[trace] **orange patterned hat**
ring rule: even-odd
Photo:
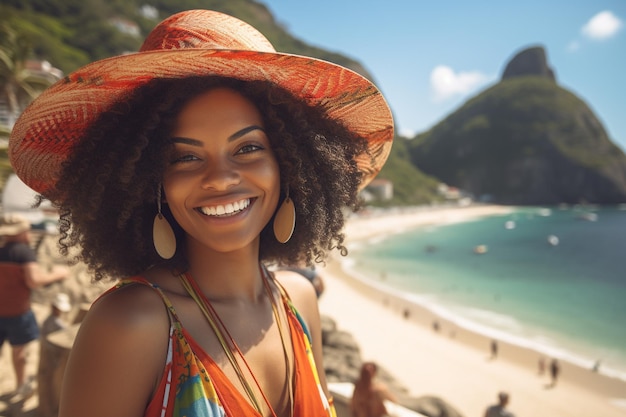
[[[147,37],[139,52],[105,59],[91,63],[72,73],[50,87],[28,106],[16,123],[11,133],[9,147],[10,160],[17,174],[29,187],[43,194],[54,186],[60,174],[61,165],[71,152],[74,144],[83,139],[86,130],[97,118],[100,113],[110,108],[114,103],[125,100],[133,90],[156,78],[171,79],[198,76],[222,76],[245,80],[263,80],[275,83],[311,105],[323,107],[330,117],[343,123],[349,129],[369,142],[369,155],[361,155],[356,161],[364,176],[361,187],[365,186],[380,170],[389,153],[393,137],[393,121],[391,112],[383,96],[373,84],[362,76],[341,66],[317,59],[289,54],[277,53],[268,40],[256,29],[244,22],[231,16],[208,10],[189,10],[173,15],[157,25]]]

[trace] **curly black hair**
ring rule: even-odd
[[[249,82],[219,77],[194,77],[183,79],[164,79],[154,80],[135,90],[99,116],[86,133],[85,139],[75,145],[69,158],[64,162],[60,178],[55,187],[46,197],[58,205],[60,216],[60,234],[59,243],[62,253],[67,256],[72,248],[78,246],[81,250],[75,259],[85,262],[95,274],[94,279],[117,278],[139,274],[155,264],[183,272],[188,267],[182,248],[184,233],[164,204],[163,213],[174,228],[179,249],[171,260],[162,260],[153,248],[152,227],[157,210],[157,195],[173,144],[170,139],[175,120],[183,105],[196,96],[216,87],[232,88],[251,100],[259,109],[264,120],[266,132],[279,165],[281,181],[281,202],[287,190],[296,207],[296,226],[290,241],[283,245],[274,238],[271,220],[261,233],[260,260],[271,263],[288,264],[321,262],[332,249],[337,249],[344,255],[348,252],[343,244],[344,209],[358,210],[358,188],[363,175],[356,166],[355,157],[367,153],[367,142],[327,116],[322,108],[310,106],[276,85],[261,81]]]

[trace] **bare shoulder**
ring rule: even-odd
[[[60,416],[83,415],[142,415],[145,406],[149,401],[162,375],[166,358],[169,332],[169,319],[166,308],[158,293],[148,286],[142,285],[128,285],[106,295],[94,303],[82,322],[71,352],[66,372],[62,396]],[[109,398],[116,398],[120,400],[112,403]],[[97,414],[93,414],[94,409],[100,410]]]
[[[316,301],[316,296],[314,288],[309,280],[305,277],[297,272],[288,270],[279,270],[274,273],[277,280],[286,290],[294,303],[299,300],[306,302]]]
[[[131,356],[139,353],[143,355],[162,350],[167,343],[169,331],[169,317],[165,306],[160,296],[153,288],[139,284],[134,284],[123,287],[104,296],[93,304],[86,316],[79,331],[79,342],[84,338],[96,342],[101,354],[107,354],[107,351],[114,352],[121,348],[127,350],[127,355]]]
[[[315,322],[319,321],[319,315],[317,297],[314,287],[308,279],[297,272],[285,270],[280,270],[275,272],[275,276],[277,280],[285,289],[295,307],[304,318],[307,323]]]
[[[130,284],[116,290],[102,297],[94,303],[90,309],[86,318],[89,324],[101,326],[111,326],[120,331],[133,331],[142,329],[146,326],[164,325],[168,328],[169,322],[166,308],[158,293],[152,288],[146,285],[138,284]]]

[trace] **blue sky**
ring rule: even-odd
[[[518,52],[530,46],[541,45],[546,49],[548,60],[556,75],[558,84],[584,100],[604,125],[610,138],[626,152],[626,0],[554,0],[499,1],[345,0],[296,1],[292,0],[259,0],[267,5],[277,20],[294,36],[310,44],[341,53],[361,62],[373,76],[392,108],[400,133],[411,136],[429,129],[459,107],[469,98],[498,81],[508,61]]]

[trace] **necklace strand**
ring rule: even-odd
[[[200,290],[192,276],[187,272],[179,276],[182,284],[185,289],[196,303],[207,320],[225,353],[254,408],[262,415],[262,411],[259,402],[251,386],[243,372],[239,363],[233,352],[233,350],[240,356],[241,360],[245,365],[249,373],[266,403],[273,417],[276,417],[274,410],[251,369],[244,356],[223,322],[209,301]],[[286,379],[289,385],[288,388],[290,415],[293,409],[293,398],[292,375],[288,352],[285,343],[285,339],[282,328],[282,322],[267,277],[267,272],[264,267],[261,267],[261,271],[264,287],[268,294],[278,329],[285,359],[286,373]],[[230,344],[227,342],[225,335],[229,338]]]

